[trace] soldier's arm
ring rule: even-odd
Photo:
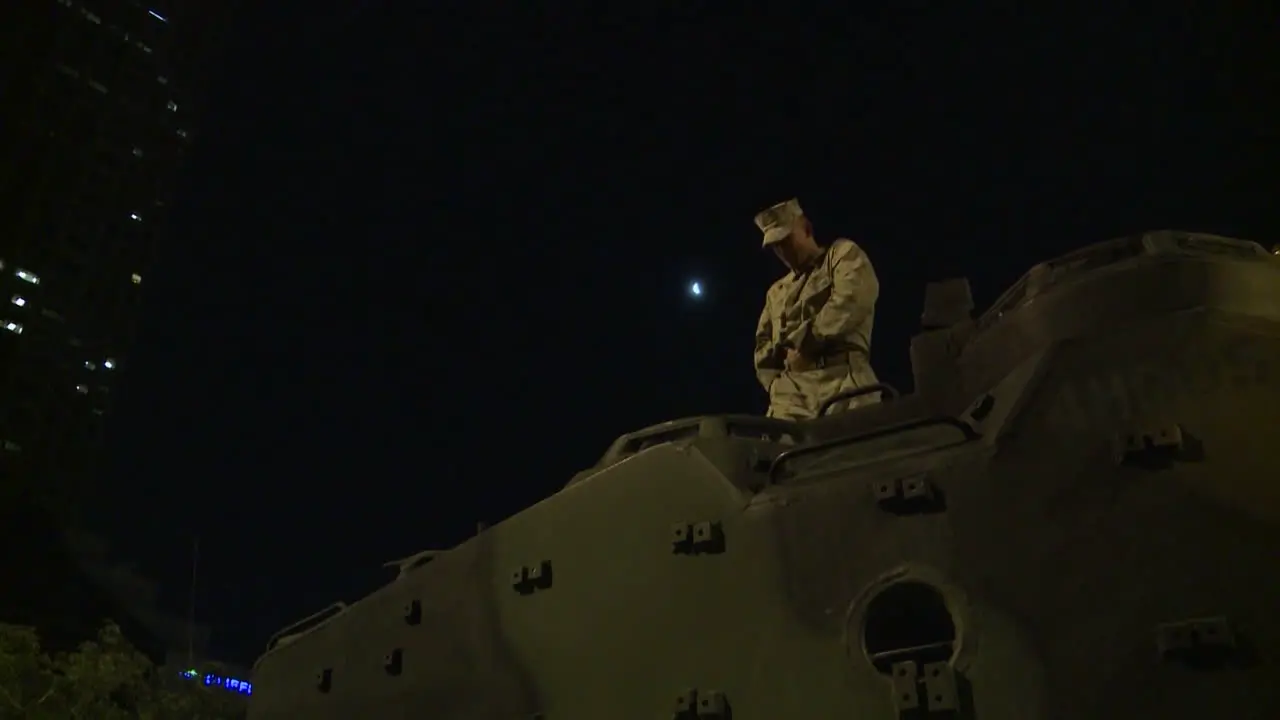
[[[851,241],[837,241],[832,247],[832,287],[828,300],[814,317],[798,326],[788,337],[788,344],[796,348],[805,356],[816,357],[841,340],[853,335],[874,309],[879,290],[878,279],[865,253]]]
[[[758,321],[755,336],[754,364],[757,378],[766,391],[781,372],[783,366],[780,349],[773,341],[772,326],[767,301]]]

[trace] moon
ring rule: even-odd
[[[688,290],[689,295],[695,298],[700,298],[705,291],[701,282],[696,280],[689,283]]]

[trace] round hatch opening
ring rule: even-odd
[[[870,600],[866,608],[863,625],[863,647],[869,661],[881,674],[890,674],[894,665],[903,662],[927,663],[949,661],[953,655],[957,632],[954,619],[941,592],[928,584],[916,581],[904,581],[887,587]]]

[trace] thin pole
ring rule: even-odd
[[[188,668],[194,667],[194,633],[197,574],[199,553],[199,537],[195,535],[193,543],[190,590],[189,597],[187,639],[188,649]]]

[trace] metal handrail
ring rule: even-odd
[[[965,437],[965,441],[974,441],[982,436],[972,425],[952,416],[934,416],[876,429],[867,432],[812,445],[797,448],[783,452],[774,459],[769,471],[769,480],[772,484],[777,481],[778,472],[782,465],[796,457],[815,453],[924,427],[939,425],[948,425],[961,431]]]
[[[820,407],[818,417],[825,417],[827,412],[835,403],[876,392],[883,392],[889,395],[889,399],[897,399],[901,394],[892,386],[886,383],[877,383],[875,384],[838,393],[825,401]]]
[[[309,625],[315,626],[328,619],[341,613],[348,607],[346,603],[338,601],[315,613],[295,622],[272,635],[269,639],[267,645],[268,652],[276,648],[285,637],[298,634],[307,629]]]

